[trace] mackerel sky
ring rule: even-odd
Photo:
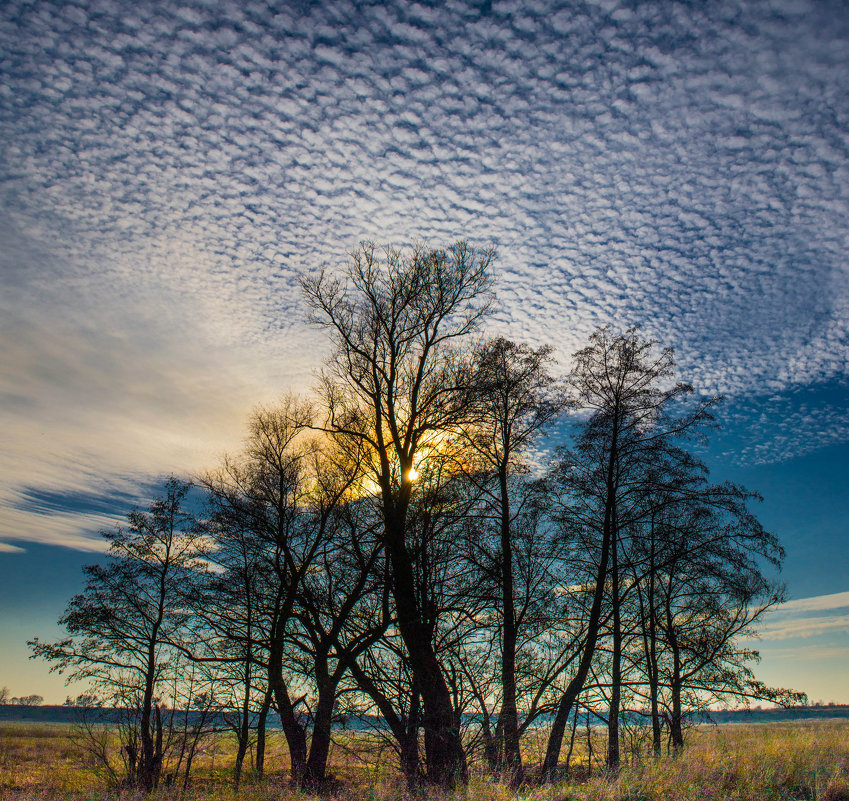
[[[563,369],[594,327],[635,325],[675,349],[680,375],[705,393],[724,393],[723,429],[705,455],[717,479],[742,480],[764,493],[762,517],[789,549],[785,579],[795,600],[764,629],[765,678],[846,702],[849,631],[849,337],[849,6],[844,2],[696,2],[290,3],[12,2],[0,8],[0,581],[6,581],[0,640],[9,644],[0,680],[22,694],[42,685],[19,643],[42,630],[79,586],[78,563],[101,548],[96,531],[148,496],[163,474],[198,472],[238,444],[251,406],[308,386],[327,346],[305,321],[296,279],[308,271],[341,264],[358,241],[447,243],[461,238],[497,248],[497,311],[487,328],[518,340],[555,344]],[[813,680],[804,649],[823,675]],[[38,614],[22,599],[39,595]]]

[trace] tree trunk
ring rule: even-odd
[[[250,735],[250,701],[251,679],[250,661],[246,659],[245,670],[245,689],[240,716],[240,722],[239,729],[237,733],[237,750],[234,768],[234,785],[238,789],[242,773],[243,765],[248,746]]]
[[[499,729],[500,721],[496,723],[496,728],[494,733],[492,729],[489,710],[486,707],[485,702],[481,701],[481,721],[482,735],[484,742],[484,751],[489,769],[492,774],[496,774],[498,770],[500,757],[499,748],[499,741],[501,737]]]
[[[621,697],[621,668],[622,646],[621,609],[618,562],[618,538],[614,535],[611,554],[612,562],[611,566],[612,604],[613,619],[612,642],[611,688],[608,721],[607,769],[614,772],[618,770],[620,763],[620,741],[619,732]]]
[[[405,542],[405,527],[402,516],[386,511],[385,537],[392,566],[392,587],[398,615],[398,627],[409,657],[415,683],[421,696],[423,707],[422,721],[425,734],[425,745],[427,760],[427,780],[429,784],[446,789],[453,787],[458,779],[464,782],[468,779],[463,768],[463,753],[459,729],[456,724],[451,695],[432,642],[432,624],[426,620],[418,605],[415,592],[416,583],[412,563]]]
[[[555,777],[562,742],[571,709],[583,689],[590,668],[598,637],[600,625],[602,598],[604,590],[604,582],[607,569],[607,557],[608,545],[605,539],[598,574],[594,600],[588,623],[587,637],[578,667],[574,676],[568,685],[559,703],[552,726],[540,775],[542,781],[552,781]]]
[[[142,702],[140,725],[141,752],[137,765],[137,780],[142,789],[148,793],[154,789],[155,785],[154,735],[152,730],[153,726],[152,713],[153,701],[153,677],[155,668],[154,659],[154,643],[150,644],[148,659],[148,668]]]
[[[318,699],[315,709],[309,755],[303,777],[302,785],[304,789],[317,789],[326,782],[326,772],[331,736],[331,730],[333,706],[336,698],[336,685],[329,677],[325,676],[319,680]]]
[[[655,757],[659,757],[661,753],[661,729],[659,709],[659,671],[657,653],[657,612],[655,598],[655,581],[656,559],[655,522],[652,518],[651,525],[651,539],[648,602],[648,650],[647,654],[651,712],[652,734],[652,750]]]
[[[672,708],[670,722],[670,735],[673,752],[680,753],[683,749],[684,742],[683,737],[683,717],[681,699],[681,675],[680,652],[673,634],[671,645],[673,656],[673,671],[671,683],[671,696]]]
[[[264,773],[264,767],[266,743],[266,729],[267,717],[272,701],[272,691],[270,687],[266,691],[257,721],[257,735],[256,754],[255,771],[258,777],[262,777]]]
[[[509,786],[515,789],[522,783],[523,775],[518,724],[517,695],[515,668],[517,633],[515,616],[512,541],[510,529],[510,508],[507,479],[506,462],[499,471],[501,518],[500,522],[502,570],[502,607],[503,621],[502,644],[502,704],[499,721],[503,737],[503,760]]]
[[[282,655],[277,653],[278,648],[273,645],[269,657],[269,684],[273,692],[275,704],[280,715],[281,725],[286,739],[290,757],[290,775],[294,781],[299,782],[304,773],[307,754],[306,735],[303,727],[298,719],[289,695],[285,680],[282,675],[281,660]]]
[[[615,470],[617,462],[618,416],[614,420],[609,457],[606,469],[606,489],[604,515],[602,531],[602,545],[592,605],[587,625],[587,636],[576,673],[570,682],[559,704],[548,740],[545,757],[541,769],[541,781],[551,781],[555,775],[570,710],[583,689],[591,664],[598,638],[611,543],[613,538],[616,510],[616,491]]]
[[[421,780],[421,770],[419,758],[419,744],[418,740],[421,714],[421,705],[419,693],[414,689],[406,725],[400,746],[401,750],[401,765],[409,791],[415,791],[420,788]]]
[[[565,763],[565,772],[567,776],[570,774],[571,760],[573,754],[578,724],[578,702],[576,701],[574,709],[572,726],[570,740]]]
[[[670,684],[671,698],[670,737],[673,753],[679,753],[683,748],[682,712],[681,701],[681,665],[680,650],[675,629],[673,613],[669,593],[667,593],[666,602],[666,633],[672,656],[672,674]]]
[[[409,791],[419,789],[421,782],[418,736],[421,718],[420,713],[420,697],[414,684],[409,713],[405,721],[399,716],[389,699],[384,695],[351,655],[344,654],[345,662],[358,685],[359,689],[372,698],[390,729],[399,747],[401,770],[406,779]]]

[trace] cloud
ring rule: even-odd
[[[0,12],[0,216],[4,366],[0,425],[12,435],[0,464],[5,537],[47,537],[44,519],[19,517],[22,487],[55,487],[96,491],[132,485],[163,472],[199,469],[224,448],[237,447],[246,410],[290,387],[305,388],[326,347],[302,316],[297,276],[325,264],[339,264],[361,238],[400,243],[418,236],[439,244],[461,237],[499,248],[497,329],[517,339],[555,343],[564,359],[601,323],[638,324],[677,348],[682,372],[706,391],[764,397],[846,378],[849,355],[849,132],[845,76],[849,62],[849,18],[824,3],[675,5],[667,2],[578,4],[494,2],[489,10],[458,1],[435,9],[420,4],[332,2],[270,9],[250,4],[30,3],[11,1]],[[849,439],[847,412],[836,405],[828,417],[799,416],[816,441]],[[54,521],[56,538],[83,536],[97,520]],[[768,433],[754,461],[791,453]]]
[[[849,385],[844,378],[836,381],[821,381],[805,387],[797,387],[769,395],[752,395],[733,398],[719,408],[717,417],[721,427],[719,434],[712,439],[716,451],[722,458],[741,464],[767,464],[785,461],[814,452],[820,449],[849,441]]]
[[[784,613],[797,613],[815,611],[821,611],[838,610],[849,606],[849,591],[793,600],[785,603],[777,609]]]
[[[827,635],[849,634],[849,591],[791,601],[776,607],[768,613],[759,629],[760,639],[769,641],[796,638],[808,638]]]

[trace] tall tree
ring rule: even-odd
[[[603,327],[591,336],[589,346],[575,354],[575,364],[569,379],[577,406],[588,415],[577,433],[574,451],[567,455],[558,473],[572,501],[568,504],[566,517],[574,517],[574,525],[597,532],[598,550],[591,602],[583,646],[573,674],[559,702],[542,767],[543,778],[551,778],[555,772],[569,714],[587,679],[602,627],[605,596],[609,595],[614,640],[613,645],[608,763],[615,768],[619,761],[618,734],[621,644],[620,524],[629,494],[640,491],[641,468],[652,452],[666,447],[677,438],[684,437],[709,419],[713,399],[696,401],[683,409],[680,401],[693,393],[690,385],[671,382],[674,365],[671,349],[658,349],[655,342],[644,340],[636,328],[618,335]]]
[[[474,351],[471,385],[476,392],[476,415],[461,429],[471,449],[472,458],[464,457],[470,479],[478,483],[496,533],[493,569],[486,571],[494,576],[497,590],[496,607],[500,620],[501,660],[501,706],[496,727],[496,748],[501,754],[509,783],[515,787],[521,783],[523,774],[517,701],[516,661],[519,631],[531,606],[525,603],[517,614],[516,601],[517,585],[514,562],[516,520],[522,515],[524,502],[530,501],[532,494],[517,488],[515,475],[526,470],[525,457],[534,440],[564,407],[565,401],[549,372],[552,348],[546,346],[536,349],[500,338],[481,343]]]
[[[463,775],[463,750],[449,688],[433,643],[434,628],[415,591],[414,561],[407,542],[408,515],[413,494],[416,463],[428,447],[439,449],[441,436],[452,429],[467,411],[467,373],[451,346],[473,331],[488,306],[492,252],[477,252],[462,242],[445,249],[379,250],[372,244],[361,245],[354,253],[343,278],[324,272],[302,283],[313,321],[329,331],[334,347],[319,388],[327,409],[326,430],[360,440],[369,450],[373,477],[381,499],[384,543],[391,568],[390,579],[399,628],[422,700],[428,782],[448,787]]]

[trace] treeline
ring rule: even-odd
[[[38,706],[42,704],[44,700],[42,696],[35,694],[17,697],[11,696],[8,687],[4,686],[0,688],[0,705],[25,706]]]
[[[191,485],[173,478],[147,511],[131,511],[127,526],[105,533],[110,549],[103,563],[86,567],[87,583],[60,620],[70,636],[57,643],[31,642],[32,651],[75,680],[88,679],[101,703],[126,711],[120,753],[110,752],[91,715],[83,729],[111,777],[150,790],[163,781],[188,780],[193,756],[210,720],[224,715],[237,740],[236,784],[248,763],[262,775],[269,715],[280,716],[294,781],[309,789],[325,782],[334,721],[378,719],[410,788],[464,782],[472,765],[513,784],[556,777],[579,721],[591,716],[608,729],[606,763],[611,771],[637,751],[633,720],[645,720],[645,750],[682,749],[687,711],[754,698],[794,704],[801,696],[762,685],[748,667],[758,656],[742,639],[766,609],[782,600],[782,589],[764,571],[781,566],[783,549],[748,510],[754,494],[732,483],[714,483],[687,445],[706,436],[718,398],[701,398],[673,376],[673,352],[643,339],[638,331],[598,330],[575,358],[567,377],[555,378],[551,350],[479,335],[492,303],[491,254],[459,243],[444,250],[359,248],[342,274],[321,273],[301,282],[311,321],[328,333],[333,348],[311,397],[255,410],[244,447]],[[525,765],[522,742],[541,725],[548,736],[542,764]]]

